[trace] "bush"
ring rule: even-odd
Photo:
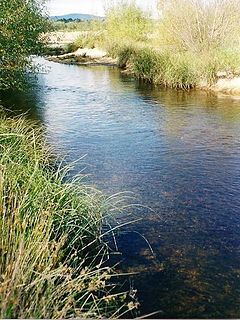
[[[128,44],[134,42],[139,42],[147,40],[147,35],[151,28],[151,23],[150,19],[146,16],[136,4],[132,2],[130,3],[125,2],[111,7],[107,9],[106,15],[105,26],[107,35],[106,42],[106,46],[110,49],[117,45],[117,47]]]
[[[222,50],[212,50],[206,53],[202,53],[199,57],[199,55],[193,55],[192,60],[195,61],[194,65],[197,73],[199,82],[205,83],[209,85],[216,83],[219,73],[223,73],[226,77],[232,77],[239,74],[240,60],[240,53],[230,50],[226,51]]]
[[[240,72],[240,54],[236,52],[215,50],[201,55],[190,52],[174,52],[165,50],[159,51],[147,48],[139,48],[132,51],[130,47],[127,51],[126,47],[124,52],[130,56],[128,60],[131,66],[129,69],[131,69],[137,78],[144,80],[151,83],[179,89],[190,89],[195,87],[201,83],[208,85],[214,84],[217,80],[219,72],[223,72],[228,76],[232,77]]]
[[[215,0],[211,1],[199,0],[158,0],[160,15],[160,36],[163,42],[181,49],[197,52],[202,52],[230,46],[239,39],[240,21],[240,4],[239,0]]]
[[[66,47],[65,51],[67,51],[64,53],[70,53],[75,52],[79,47],[80,49],[79,44],[78,46],[76,42],[73,42],[66,45]]]
[[[164,65],[166,65],[166,68],[164,74],[164,81],[166,85],[173,88],[184,89],[188,89],[192,88],[196,86],[198,81],[198,74],[196,66],[193,64],[194,60],[192,55],[189,56],[188,54],[184,53],[180,54],[180,53],[176,54],[173,54],[169,56],[168,62]]]

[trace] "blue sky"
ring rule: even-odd
[[[61,15],[69,13],[86,13],[103,16],[104,14],[104,7],[105,7],[110,3],[114,1],[108,0],[49,0],[48,3],[48,8],[50,15]],[[156,7],[156,0],[136,0],[136,3],[141,7],[146,10],[150,10],[152,13]],[[115,0],[114,2],[118,1]]]

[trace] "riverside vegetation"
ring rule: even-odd
[[[135,308],[136,304],[130,301],[126,302],[127,293],[117,293],[114,284],[115,271],[105,265],[108,254],[108,248],[102,239],[104,235],[101,231],[104,218],[116,211],[113,199],[109,199],[97,191],[85,186],[80,181],[62,182],[66,178],[67,168],[60,167],[55,164],[50,151],[44,140],[43,132],[38,126],[22,118],[8,119],[1,115],[0,120],[0,207],[1,213],[0,226],[1,230],[0,265],[0,318],[51,318],[88,317],[117,317],[127,311]]]
[[[162,1],[158,0],[158,19],[152,19],[137,6],[134,1],[110,6],[106,13],[106,19],[102,21],[95,21],[87,24],[86,32],[81,35],[76,41],[68,46],[67,50],[72,51],[86,47],[91,48],[98,47],[106,50],[111,57],[118,58],[118,64],[129,73],[140,79],[153,83],[169,87],[186,89],[198,87],[208,87],[214,84],[219,77],[232,77],[240,75],[240,4],[238,0],[216,0],[207,2],[203,0],[172,0]],[[86,23],[79,22],[74,25],[76,30],[81,30]]]
[[[41,54],[44,49],[44,45],[47,41],[47,31],[49,31],[51,27],[47,19],[44,15],[44,1],[38,1],[14,0],[10,1],[6,0],[1,0],[0,15],[0,90],[5,90],[13,88],[23,89],[27,83],[26,74],[30,71],[34,71],[34,68],[31,62],[31,55]]]
[[[7,118],[4,109],[0,107],[0,231],[0,318],[66,318],[79,317],[83,318],[110,317],[116,318],[135,308],[137,304],[128,294],[117,289],[116,272],[106,264],[110,251],[103,239],[110,231],[103,231],[104,221],[109,220],[120,206],[121,201],[112,197],[108,198],[92,188],[83,185],[78,177],[69,182],[68,169],[59,165],[46,144],[43,129],[24,118]],[[0,89],[10,94],[13,89],[23,90],[26,86],[28,72],[33,70],[30,55],[43,53],[46,37],[42,34],[50,28],[44,13],[44,2],[32,0],[2,0],[0,11]]]
[[[0,245],[0,314],[2,318],[60,318],[83,317],[117,317],[136,307],[137,303],[128,300],[127,293],[118,293],[115,284],[115,271],[106,266],[108,250],[102,229],[104,221],[116,211],[116,205],[99,192],[85,186],[77,179],[71,182],[67,178],[67,169],[58,166],[45,142],[44,133],[39,127],[23,118],[7,119],[2,110],[0,116],[0,207],[1,211],[0,226],[1,230]],[[161,19],[153,21],[134,4],[122,4],[108,9],[106,20],[87,24],[88,31],[67,49],[71,51],[81,47],[101,47],[108,51],[109,55],[118,58],[119,65],[140,79],[177,88],[191,88],[198,85],[201,81],[214,82],[219,71],[224,71],[230,74],[237,74],[239,63],[238,49],[239,5],[238,0],[215,0],[209,3],[193,0],[169,0],[159,4]],[[26,0],[3,0],[0,9],[0,90],[23,89],[26,84],[26,75],[32,68],[30,55],[43,53],[46,34],[50,27],[44,15],[44,1]],[[177,13],[175,8],[182,8]]]

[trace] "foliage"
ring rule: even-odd
[[[227,50],[210,50],[212,51],[202,53],[201,56],[195,56],[195,61],[199,62],[197,64],[198,72],[200,75],[200,79],[207,83],[209,86],[215,83],[218,77],[216,76],[220,73],[224,73],[226,76],[231,78],[239,75],[240,67],[240,54],[237,50],[229,49]]]
[[[168,58],[165,64],[165,68],[162,81],[168,86],[175,88],[188,89],[192,88],[196,86],[198,81],[198,75],[196,65],[194,64],[195,60],[193,60],[193,56],[186,53],[184,54],[176,53],[178,54],[171,54]]]
[[[42,33],[47,30],[49,26],[46,18],[43,17],[44,9],[43,2],[36,0],[1,0],[0,15],[0,89],[17,88],[21,88],[23,84],[26,70],[31,67],[29,56],[33,54],[38,54],[42,52],[43,46],[45,39]]]
[[[158,64],[157,61],[157,55],[153,50],[149,49],[143,49],[138,52],[135,57],[133,63],[133,69],[135,74],[138,78],[146,80],[149,82],[154,82],[156,77]]]
[[[147,39],[147,35],[150,30],[151,26],[151,21],[143,11],[133,2],[122,2],[122,3],[114,5],[108,8],[106,13],[106,17],[105,26],[107,35],[106,39],[107,41],[106,45],[109,50],[114,47],[117,49],[118,45],[124,44],[128,44],[134,42],[144,41]]]
[[[117,52],[118,60],[118,64],[120,68],[124,68],[133,60],[135,56],[137,51],[136,47],[129,45],[131,46],[126,46],[120,47],[118,53]]]
[[[158,84],[174,88],[187,89],[196,86],[196,74],[194,74],[194,70],[191,65],[190,60],[186,55],[174,54],[169,53],[171,52],[157,52],[151,49],[141,49],[136,55],[133,60],[133,71],[135,75],[139,78],[155,84]]]
[[[175,88],[188,89],[195,87],[201,83],[211,86],[217,79],[218,73],[224,71],[229,77],[239,73],[240,61],[240,55],[237,49],[237,39],[239,39],[240,21],[240,2],[236,0],[215,0],[211,1],[199,0],[170,0],[164,1],[158,0],[159,21],[151,21],[143,13],[138,12],[139,16],[143,17],[138,26],[133,23],[137,8],[134,3],[117,5],[109,9],[106,21],[107,29],[106,38],[110,40],[111,45],[107,47],[109,52],[113,57],[118,57],[120,67],[125,67],[138,78],[153,83]]]
[[[215,83],[218,77],[218,73],[223,71],[228,76],[232,76],[239,73],[240,59],[240,55],[238,52],[230,51],[211,51],[200,56],[192,52],[173,52],[170,50],[157,51],[149,48],[138,49],[129,61],[128,68],[134,73],[137,78],[145,80],[151,83],[163,85],[169,87],[181,89],[188,89],[196,87],[201,83],[205,83],[205,85],[211,85]]]
[[[180,49],[188,50],[196,52],[200,52],[222,48],[230,45],[236,41],[240,28],[240,4],[239,0],[213,0],[209,1],[201,0],[158,0],[158,3],[160,15],[160,35],[162,42]]]
[[[101,317],[117,316],[128,309],[125,303],[125,294],[114,294],[112,282],[113,271],[104,265],[107,255],[107,249],[102,240],[101,228],[104,215],[116,209],[115,203],[112,208],[109,200],[98,192],[84,186],[80,183],[65,183],[67,170],[63,168],[53,167],[53,160],[47,147],[42,141],[43,137],[41,130],[33,124],[21,118],[9,120],[0,117],[0,208],[1,212],[0,223],[0,318],[72,318]]]

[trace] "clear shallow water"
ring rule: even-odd
[[[161,311],[153,317],[172,318],[240,318],[240,122],[240,100],[224,97],[220,97],[204,92],[186,92],[158,89],[137,82],[121,75],[117,69],[102,67],[82,67],[57,64],[46,62],[50,69],[48,73],[41,74],[31,93],[24,95],[13,95],[2,98],[4,104],[20,112],[28,112],[29,116],[40,121],[46,126],[48,140],[57,154],[68,155],[68,161],[74,161],[85,155],[84,159],[75,164],[74,174],[82,170],[89,175],[87,181],[110,194],[126,190],[136,193],[139,203],[151,207],[152,211],[145,208],[138,209],[136,214],[143,220],[125,228],[124,234],[118,237],[119,250],[122,251],[122,269],[129,271],[140,271],[140,275],[132,277],[133,286],[137,288],[143,315],[157,310]],[[153,255],[143,236],[147,239],[153,250]]]

